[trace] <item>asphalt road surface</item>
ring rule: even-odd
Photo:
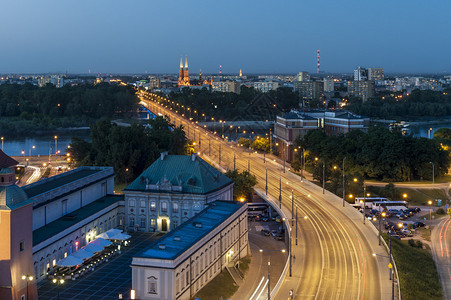
[[[383,267],[386,262],[373,258],[372,253],[382,253],[382,248],[377,243],[377,236],[369,229],[369,225],[357,224],[355,217],[350,216],[350,206],[340,209],[341,199],[328,192],[324,194],[320,188],[283,169],[280,164],[275,162],[273,156],[265,157],[238,146],[233,142],[228,142],[152,101],[146,101],[141,97],[145,105],[156,114],[168,115],[171,121],[177,125],[183,125],[190,139],[196,141],[196,149],[200,155],[217,163],[225,169],[248,170],[258,178],[257,187],[263,190],[267,187],[268,196],[278,200],[280,194],[283,206],[291,211],[292,202],[289,196],[294,195],[293,205],[298,207],[298,215],[306,218],[298,218],[298,229],[301,242],[293,246],[293,252],[297,258],[293,268],[293,276],[286,279],[275,299],[287,299],[289,290],[293,290],[295,299],[311,298],[316,299],[386,299],[389,285],[388,272]]]

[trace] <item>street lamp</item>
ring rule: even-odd
[[[386,216],[386,212],[382,212],[381,214],[380,209],[380,204],[379,206],[379,245],[381,245],[381,222],[382,218],[385,218]]]
[[[28,300],[28,293],[29,295],[28,288],[29,282],[33,281],[34,277],[33,279],[33,276],[29,275],[22,275],[21,279],[24,280],[26,280],[27,285],[26,298]]]
[[[431,139],[431,135],[430,134],[433,129],[431,128],[429,128],[428,131],[428,139]]]
[[[343,207],[345,207],[345,163],[346,157],[343,158],[342,169],[342,184],[343,186],[342,185],[343,191]]]
[[[270,288],[270,256],[268,256],[268,291],[268,295],[267,299],[269,300],[271,299],[270,292],[271,291]],[[277,250],[269,250],[259,249],[260,254],[261,253],[266,252],[275,252],[273,251],[285,253],[286,251],[285,249]]]
[[[435,166],[433,162],[429,162],[431,165],[432,163],[432,185],[434,188],[435,174]]]
[[[54,136],[55,142],[55,155],[57,155],[57,141],[58,137],[56,135]]]
[[[3,152],[3,148],[4,138],[2,135],[1,139],[2,145],[2,150]]]
[[[59,279],[59,280],[55,278],[52,281],[53,283],[57,285],[57,298],[58,300],[61,298],[59,297],[60,291],[60,285],[64,284],[65,280],[63,279]]]
[[[432,203],[433,203],[431,199],[430,201],[429,199],[428,204],[430,207],[430,220],[429,224],[430,222],[429,227],[431,233],[432,218]]]
[[[390,236],[389,239],[389,256],[382,255],[374,253],[372,254],[374,257],[378,256],[386,258],[390,259],[389,260],[389,276],[391,281],[392,279],[392,300],[394,300],[394,272],[392,262],[391,245],[391,235],[388,236]]]

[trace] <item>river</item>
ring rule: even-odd
[[[89,130],[75,130],[70,132],[61,133],[57,135],[56,144],[55,141],[55,135],[47,134],[49,135],[23,137],[5,138],[3,142],[3,149],[5,153],[11,156],[18,156],[25,155],[23,156],[34,155],[49,155],[49,150],[53,156],[55,153],[55,147],[61,154],[65,154],[67,146],[71,143],[71,137],[76,136],[89,141]],[[451,128],[451,121],[446,123],[410,125],[409,127],[408,133],[412,133],[415,137],[428,137],[428,132],[431,127],[432,129],[430,134],[432,138],[434,131],[440,128]]]
[[[76,136],[89,141],[89,130],[76,130],[57,134],[57,138],[55,140],[55,134],[21,137],[12,137],[4,138],[2,145],[2,148],[5,153],[10,156],[18,156],[41,155],[49,155],[49,151],[53,156],[58,150],[60,154],[65,154],[67,147],[71,142],[71,137]]]

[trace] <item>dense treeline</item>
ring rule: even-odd
[[[41,88],[28,83],[23,85],[13,84],[6,84],[0,85],[0,133],[5,134],[12,134],[40,130],[49,130],[62,127],[87,126],[95,120],[104,117],[111,118],[117,114],[130,113],[136,110],[138,100],[132,88],[105,83],[97,85],[66,86],[59,88],[49,84]]]
[[[374,179],[388,181],[408,181],[413,180],[432,179],[432,162],[435,167],[435,177],[445,174],[449,167],[449,152],[435,139],[418,138],[408,135],[403,135],[401,131],[397,129],[391,131],[380,126],[369,127],[368,133],[356,130],[344,135],[334,136],[326,136],[324,132],[320,130],[310,131],[305,137],[296,139],[295,145],[305,149],[305,166],[312,171],[316,180],[322,181],[323,171],[323,161],[325,166],[324,170],[326,181],[330,181],[333,190],[337,192],[341,187],[342,162],[345,156],[345,172],[349,178],[357,178],[359,183],[366,179]],[[301,165],[301,152],[297,151],[292,165],[295,169],[299,169]]]
[[[170,105],[175,109],[186,113],[195,119],[201,120],[210,120],[212,116],[217,120],[233,120],[239,118],[249,120],[274,120],[277,115],[284,111],[288,111],[291,109],[299,106],[299,96],[289,88],[282,87],[267,93],[262,93],[252,88],[241,86],[241,94],[217,92],[206,89],[190,89],[186,88],[178,93],[170,93],[168,98],[175,103]],[[185,111],[180,106],[189,107],[191,111]]]
[[[407,117],[411,119],[421,119],[431,117],[451,116],[451,90],[449,89],[444,92],[439,92],[427,90],[415,90],[408,96],[394,98],[388,95],[384,97],[386,99],[373,98],[363,103],[361,100],[350,100],[350,104],[346,108],[355,113],[373,118],[392,119],[404,119]]]
[[[158,117],[149,121],[149,126],[137,125],[133,125],[129,127],[120,127],[106,119],[97,122],[95,125],[91,126],[90,135],[92,142],[88,142],[75,137],[72,140],[71,146],[68,150],[76,166],[88,165],[107,166],[113,166],[119,182],[128,182],[140,175],[153,161],[158,158],[161,152],[167,151],[171,154],[185,154],[186,150],[186,141],[185,134],[182,127],[175,127],[169,123],[167,119],[162,117]]]

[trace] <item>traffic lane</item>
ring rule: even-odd
[[[451,245],[450,246],[451,236],[451,230],[449,229],[451,222],[451,218],[447,218],[439,222],[438,226],[437,226],[432,229],[431,240],[433,257],[436,264],[442,286],[443,293],[444,295],[444,299],[448,299],[449,296],[451,296],[451,255],[450,251]]]
[[[211,140],[209,141],[209,143],[211,145],[212,143],[211,143]],[[217,144],[214,141],[213,144]],[[211,148],[209,149],[211,151]],[[241,160],[238,158],[238,160]],[[248,161],[250,158],[248,158]],[[219,149],[217,149],[218,151]],[[219,148],[219,147],[218,148]]]

